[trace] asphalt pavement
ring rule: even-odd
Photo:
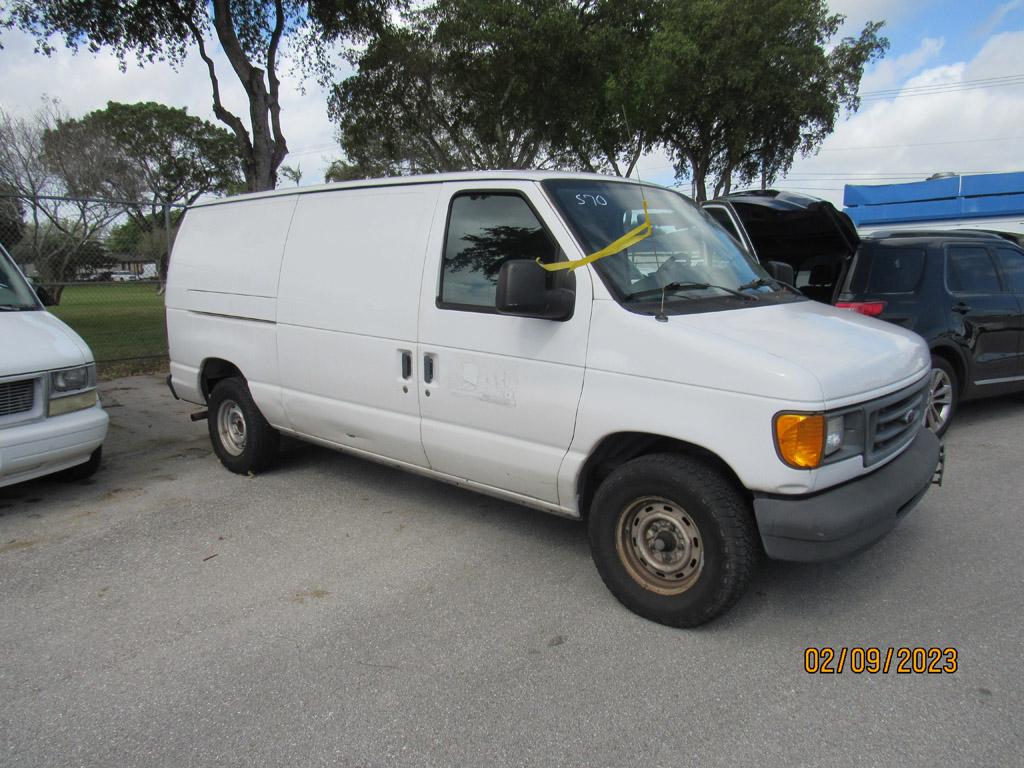
[[[289,442],[276,469],[258,477],[232,476],[212,456],[204,423],[189,422],[190,406],[172,400],[159,377],[132,377],[102,385],[102,398],[113,420],[103,468],[93,480],[71,485],[45,479],[0,490],[0,766],[647,766],[1021,766],[1024,753],[1024,581],[1021,552],[1024,539],[1024,401],[1010,398],[965,405],[948,436],[946,478],[886,540],[849,561],[817,565],[766,563],[747,596],[728,615],[698,630],[674,630],[648,622],[624,610],[604,588],[591,562],[583,526],[316,447]],[[804,671],[805,647],[956,647],[959,667],[954,674],[809,674]]]

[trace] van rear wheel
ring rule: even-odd
[[[279,444],[279,434],[265,419],[255,403],[244,380],[234,377],[218,381],[211,394],[208,403],[208,429],[214,450],[223,465],[231,471],[239,474],[258,473],[270,467],[276,458]]]
[[[708,462],[677,454],[657,454],[636,458],[615,469],[598,488],[588,521],[592,555],[604,583],[622,604],[644,618],[673,627],[692,627],[708,622],[728,610],[749,587],[759,554],[756,527],[749,504],[736,484]]]

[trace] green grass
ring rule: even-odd
[[[167,344],[165,326],[163,297],[157,293],[157,284],[124,284],[71,285],[64,289],[59,306],[51,307],[50,311],[79,333],[91,348],[98,363],[150,357],[150,364],[143,367],[147,370],[156,361],[166,368]],[[119,366],[100,366],[101,370],[105,367],[113,369]]]

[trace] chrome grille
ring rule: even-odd
[[[0,417],[31,411],[35,404],[35,379],[30,379],[11,382],[0,383]]]
[[[928,378],[923,381],[867,405],[867,437],[864,461],[866,467],[883,460],[900,450],[913,439],[923,422],[928,397]]]

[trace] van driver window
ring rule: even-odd
[[[540,259],[544,262],[556,261],[558,248],[524,199],[514,194],[482,193],[461,195],[454,199],[451,206],[445,247],[440,298],[441,304],[492,309],[496,306],[496,290],[499,272],[503,262],[513,259]]]

